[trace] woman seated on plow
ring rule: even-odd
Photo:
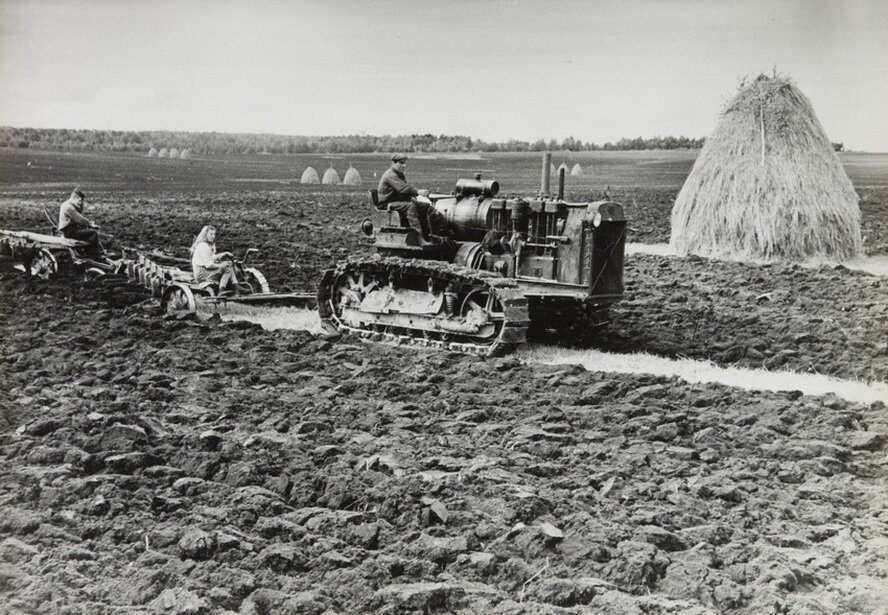
[[[208,225],[203,227],[195,239],[190,249],[193,275],[195,282],[201,284],[206,282],[217,283],[220,291],[230,288],[237,291],[250,292],[252,288],[238,284],[231,253],[227,252],[216,253],[215,243],[216,235],[215,227]]]

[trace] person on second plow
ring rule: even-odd
[[[390,210],[398,212],[403,223],[406,219],[407,226],[420,232],[420,245],[430,245],[430,228],[428,216],[431,203],[422,192],[411,186],[406,180],[405,171],[407,163],[407,156],[401,152],[391,157],[392,165],[383,175],[377,188],[378,206],[383,209],[387,207]]]
[[[66,238],[89,243],[88,252],[94,256],[100,256],[103,251],[99,241],[98,226],[86,218],[83,214],[85,199],[84,194],[79,188],[75,188],[68,199],[60,205],[58,227],[60,233]]]
[[[193,275],[195,282],[201,284],[206,282],[217,283],[220,291],[228,289],[243,292],[250,292],[252,287],[239,285],[236,275],[230,252],[224,252],[216,253],[215,241],[216,237],[216,230],[214,226],[208,225],[203,227],[195,239],[190,249]]]

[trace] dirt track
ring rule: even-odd
[[[481,613],[877,613],[886,572],[885,459],[888,418],[883,404],[855,405],[836,398],[745,392],[715,385],[691,386],[674,379],[590,373],[578,368],[525,366],[510,358],[488,361],[281,331],[270,333],[248,324],[163,319],[149,303],[110,302],[102,288],[64,280],[46,284],[6,276],[0,283],[0,316],[5,344],[0,355],[2,484],[0,522],[0,597],[13,613],[269,613],[444,612]],[[619,306],[601,348],[711,359],[722,364],[816,371],[846,378],[887,379],[886,280],[838,268],[761,267],[637,255],[627,263],[628,300]],[[135,198],[95,216],[121,240],[182,251],[209,211],[221,227],[220,249],[260,247],[271,282],[294,289],[310,288],[320,268],[350,251],[365,249],[354,230],[364,205],[342,197],[299,198],[273,193],[244,202],[231,197],[144,203]],[[7,220],[38,224],[38,203],[4,210]]]

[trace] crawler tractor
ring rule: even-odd
[[[433,242],[424,246],[416,229],[406,227],[398,212],[377,206],[375,191],[370,190],[373,216],[362,223],[362,230],[373,239],[378,255],[347,260],[324,272],[318,291],[320,320],[330,329],[357,334],[365,338],[493,356],[508,353],[534,335],[554,337],[563,344],[582,344],[608,321],[608,308],[623,297],[623,264],[626,223],[622,206],[609,200],[580,203],[564,201],[564,172],[559,173],[558,196],[549,195],[550,155],[544,155],[540,196],[499,198],[499,183],[476,177],[458,180],[454,194],[428,194]]]

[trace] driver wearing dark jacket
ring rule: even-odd
[[[399,212],[402,222],[406,221],[408,227],[420,232],[420,245],[427,245],[429,234],[428,217],[429,203],[415,198],[419,195],[419,191],[408,183],[404,172],[407,164],[407,156],[401,152],[392,156],[392,165],[381,177],[377,190],[379,207]]]
[[[82,214],[85,200],[84,194],[79,188],[75,188],[68,199],[60,205],[58,227],[60,233],[66,238],[88,242],[92,253],[97,254],[101,252],[98,235],[97,226]]]

